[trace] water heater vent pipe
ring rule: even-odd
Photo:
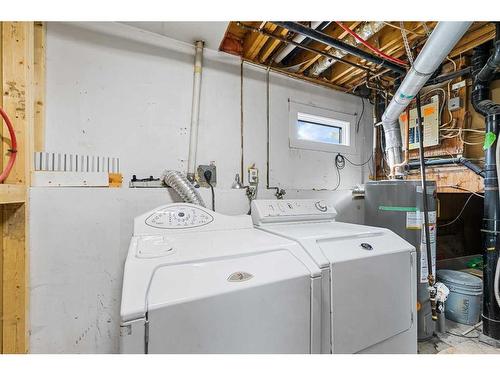
[[[399,178],[403,176],[402,159],[402,145],[401,130],[399,124],[399,116],[407,107],[446,57],[468,29],[472,22],[439,22],[434,30],[403,81],[382,116],[382,120],[386,141],[386,147],[387,161],[391,169],[391,178]]]
[[[193,92],[192,100],[191,119],[190,136],[188,160],[187,176],[190,181],[193,182],[195,178],[196,162],[196,157],[198,137],[200,102],[201,90],[202,69],[204,41],[195,41],[195,58],[194,69]]]

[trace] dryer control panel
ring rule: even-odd
[[[316,199],[297,199],[293,200],[252,200],[252,220],[255,225],[259,225],[267,223],[315,221],[333,221],[337,213],[332,202],[326,200]]]
[[[156,211],[146,218],[145,224],[154,228],[166,229],[189,228],[197,227],[206,225],[214,220],[213,216],[204,210],[196,207],[179,205],[177,206],[166,207]]]

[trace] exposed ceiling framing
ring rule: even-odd
[[[386,68],[352,55],[346,55],[317,77],[313,76],[310,72],[311,67],[326,54],[332,52],[333,47],[321,42],[307,38],[299,43],[303,48],[296,47],[288,56],[279,63],[273,60],[297,34],[279,26],[270,21],[242,22],[234,22],[229,24],[219,49],[223,51],[240,56],[245,61],[264,66],[296,78],[302,79],[339,90],[349,92],[371,80],[376,79],[378,86],[389,87],[393,84],[395,76]],[[383,27],[366,41],[389,56],[408,62],[408,58],[403,39],[400,22],[384,22]],[[475,22],[450,54],[451,59],[467,55],[474,47],[494,38],[495,28],[492,23],[482,22]],[[404,22],[408,43],[415,57],[426,41],[428,30],[432,31],[438,22],[416,22]],[[325,21],[325,27],[319,31],[345,43],[348,32],[343,29],[334,21]],[[341,21],[350,29],[356,31],[367,21]],[[357,43],[356,48],[374,54],[366,47]],[[304,25],[309,26],[311,22],[300,22]]]

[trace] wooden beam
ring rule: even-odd
[[[26,198],[26,189],[24,185],[0,184],[0,205],[6,204],[17,203],[24,203]]]
[[[398,29],[387,29],[387,31],[379,36],[380,50],[394,57],[401,57],[406,54],[403,43],[401,33]],[[365,73],[359,69],[340,66],[336,64],[332,70],[330,78],[331,82],[342,86],[346,86],[353,81],[357,81],[357,78],[361,76],[363,80]],[[423,23],[413,23],[409,26],[412,30],[417,31],[423,28]],[[408,34],[408,40],[410,43],[419,38],[424,38],[416,34]],[[359,63],[366,63],[367,67],[375,65],[374,64],[361,59]],[[359,48],[366,49],[363,46]]]
[[[437,193],[463,193],[469,191],[479,192],[483,191],[484,187],[483,179],[465,167],[461,166],[444,166],[442,167],[427,167],[426,169],[427,179],[436,181],[437,189]],[[417,171],[412,171],[407,177],[408,180],[416,180],[420,179],[420,173]]]
[[[269,67],[270,70],[284,75],[290,77],[298,79],[312,83],[332,89],[343,92],[347,91],[343,87],[337,86],[329,82],[325,79],[321,79],[313,78],[297,73],[288,71],[284,69],[274,66]],[[245,61],[252,64],[256,64],[253,60],[243,59]]]
[[[254,32],[250,32],[245,39],[243,46],[243,52],[245,59],[254,60],[257,56],[261,49],[267,41],[269,37],[260,33]],[[263,28],[266,32],[272,33],[276,30],[277,26],[271,23],[264,22]]]
[[[259,60],[261,63],[265,63],[269,57],[281,43],[281,41],[276,39],[270,38],[269,39],[266,44],[263,48],[260,54]],[[279,33],[278,35],[282,37],[286,36],[288,34],[288,30],[284,29],[282,29]]]
[[[4,109],[10,117],[16,132],[18,144],[16,162],[6,182],[17,186],[11,188],[6,185],[2,188],[13,194],[5,200],[16,200],[12,196],[17,194],[21,196],[30,182],[30,170],[32,166],[34,142],[33,140],[34,120],[34,26],[33,22],[2,22],[1,26],[2,32],[1,44],[2,54],[2,63],[1,82],[3,89],[2,101]],[[29,344],[28,335],[29,320],[28,307],[29,292],[28,287],[28,274],[29,262],[26,238],[28,237],[27,224],[28,203],[18,203],[6,202],[2,208],[2,297],[2,353],[27,353]]]
[[[459,41],[450,54],[451,58],[458,56],[488,41],[488,40],[492,40],[495,36],[495,26],[491,23],[486,23],[486,24],[476,29],[470,28],[473,29],[466,33],[464,37]]]
[[[34,124],[35,128],[34,139],[34,151],[44,151],[45,147],[45,94],[46,48],[46,24],[42,22],[35,22],[34,27],[34,84],[35,88],[34,109]]]
[[[33,143],[33,87],[34,47],[34,27],[32,22],[5,22],[2,24],[3,30],[3,105],[4,109],[10,117],[16,132],[18,147],[16,162],[6,182],[8,183],[29,185],[30,174],[25,165],[31,166]]]

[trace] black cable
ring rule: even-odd
[[[212,210],[215,211],[215,197],[214,188],[212,184],[210,183],[208,183],[209,187],[211,188],[212,204]]]
[[[478,339],[480,337],[480,333],[474,336],[466,336],[469,334],[474,332],[475,331],[470,332],[466,335],[455,333],[450,331],[446,331],[446,333],[451,335],[468,339]]]
[[[338,181],[337,184],[333,190],[337,190],[339,187],[341,183],[341,179],[340,170],[345,168],[345,157],[339,153],[335,156],[335,157],[334,161],[338,177]]]
[[[337,184],[333,190],[337,190],[340,185],[341,181],[341,179],[340,170],[344,169],[346,165],[346,161],[350,163],[351,165],[360,167],[365,165],[370,162],[373,156],[373,154],[371,154],[367,161],[364,162],[360,164],[356,163],[353,162],[343,155],[339,153],[336,154],[334,161],[338,176],[338,180]]]
[[[362,106],[362,110],[357,122],[356,127],[356,133],[360,132],[359,131],[359,126],[363,115],[365,110],[365,106],[363,98],[361,98]]]
[[[204,177],[211,190],[212,202],[212,210],[215,211],[215,197],[214,188],[212,184],[211,185],[212,173],[210,170],[205,170],[204,173]]]
[[[351,161],[346,157],[342,155],[343,158],[348,161],[351,165],[356,166],[363,166],[365,165],[372,159],[373,155],[374,154],[371,154],[367,161],[364,162],[360,164],[355,163]]]

